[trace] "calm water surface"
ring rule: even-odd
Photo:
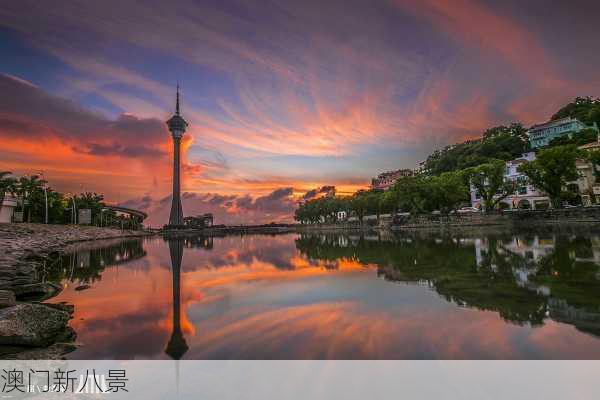
[[[205,359],[413,359],[600,358],[600,236],[585,233],[575,235],[403,236],[314,235],[240,236],[171,240],[137,239],[80,249],[67,255],[46,271],[47,279],[62,282],[66,289],[50,302],[64,301],[76,305],[72,323],[82,347],[66,357],[81,359],[147,359],[172,358]]]

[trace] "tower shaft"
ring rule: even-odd
[[[173,190],[171,211],[170,212],[169,225],[174,226],[180,226],[184,224],[182,207],[180,193],[180,152],[181,138],[179,137],[173,136],[174,152],[173,177]]]

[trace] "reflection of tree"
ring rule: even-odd
[[[173,330],[165,351],[171,358],[178,360],[187,352],[188,348],[185,338],[181,329],[180,300],[180,283],[181,265],[184,246],[185,241],[182,239],[172,239],[168,241],[170,253],[172,269],[173,299]]]
[[[569,306],[593,312],[600,313],[600,268],[594,257],[593,244],[589,238],[575,237],[558,237],[554,252],[542,258],[539,263],[539,268],[532,280],[539,284],[543,284],[549,287],[552,297],[566,301]]]
[[[83,249],[76,252],[61,255],[56,257],[46,264],[45,270],[40,272],[42,280],[46,280],[56,282],[60,282],[66,279],[71,282],[90,283],[100,280],[102,273],[107,266],[112,266],[126,263],[144,257],[146,253],[141,239],[134,239],[122,241],[107,247],[92,249]]]
[[[458,304],[485,310],[497,311],[506,320],[517,323],[529,322],[533,324],[541,324],[544,317],[546,300],[543,296],[517,284],[515,277],[511,268],[511,261],[494,251],[488,253],[488,259],[477,265],[473,242],[462,242],[449,237],[435,237],[382,242],[361,239],[346,247],[337,246],[338,241],[332,238],[301,236],[296,242],[298,249],[309,258],[332,260],[340,257],[357,259],[360,263],[377,265],[379,274],[389,280],[409,282],[425,282],[445,298]],[[496,250],[498,244],[494,243],[489,247]]]

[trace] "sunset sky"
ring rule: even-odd
[[[343,194],[367,186],[372,176],[389,169],[413,168],[434,149],[481,133],[486,127],[518,121],[526,125],[547,120],[553,112],[576,96],[600,96],[600,1],[477,1],[473,0],[287,1],[96,1],[20,1],[0,1],[0,169],[20,174],[42,172],[52,186],[67,193],[84,190],[105,193],[107,201],[149,211],[151,225],[165,224],[170,205],[172,143],[164,121],[173,113],[176,83],[182,87],[182,115],[191,123],[184,143],[183,213],[214,212],[216,223],[252,223],[290,220],[296,200],[311,190],[332,184]]]

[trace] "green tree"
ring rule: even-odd
[[[470,182],[481,197],[483,201],[484,209],[487,212],[494,210],[499,202],[515,191],[515,183],[504,179],[506,165],[504,161],[500,160],[494,160],[494,161],[470,168],[464,172]]]
[[[16,192],[16,180],[11,177],[12,173],[7,171],[1,171],[0,174],[0,209],[3,203],[6,193],[13,194]]]
[[[577,97],[570,103],[561,108],[561,109],[552,116],[551,120],[555,120],[567,117],[575,118],[584,123],[590,126],[594,124],[600,125],[600,99],[591,97]]]
[[[558,146],[544,149],[539,152],[535,160],[530,162],[526,162],[519,167],[519,171],[525,174],[534,185],[546,193],[550,198],[552,203],[555,208],[561,208],[563,199],[567,195],[565,188],[567,182],[575,180],[579,177],[576,166],[576,160],[583,155],[574,144],[565,146]]]
[[[393,213],[397,211],[398,205],[397,193],[393,190],[390,189],[380,194],[379,199],[378,198],[379,203],[378,207],[381,213]]]
[[[463,176],[462,172],[448,172],[435,177],[429,178],[427,182],[428,190],[430,194],[427,201],[429,205],[428,209],[434,209],[446,213],[456,209],[460,204],[468,200],[468,189]]]
[[[573,144],[579,146],[593,142],[597,141],[598,134],[596,130],[591,128],[587,128],[580,131],[571,135],[571,138],[567,135],[555,138],[549,142],[548,146],[551,147],[563,145]]]
[[[585,159],[586,159],[592,164],[594,173],[597,179],[600,178],[600,151],[590,151],[588,150],[584,155]]]
[[[499,126],[491,128],[485,131],[480,139],[466,141],[462,143],[448,146],[441,150],[437,150],[427,158],[424,168],[428,175],[438,175],[445,172],[457,171],[476,166],[498,159],[506,161],[513,159],[525,152],[528,148],[528,141],[526,131],[521,124],[514,123],[507,126]]]
[[[37,201],[39,198],[39,193],[43,192],[43,188],[46,183],[46,181],[40,179],[39,175],[33,175],[31,176],[23,176],[18,179],[16,192],[20,198],[23,212],[27,217],[27,222],[31,222],[32,213],[31,209],[39,205],[33,204],[33,201]]]
[[[87,209],[91,209],[92,220],[92,224],[99,224],[100,216],[102,209],[105,205],[103,201],[104,199],[103,195],[95,193],[89,192],[84,192],[79,195],[75,196],[75,202],[77,210]]]
[[[352,197],[350,201],[350,208],[355,214],[359,220],[362,225],[363,219],[367,212],[368,203],[367,198],[367,192],[363,191],[357,191]]]
[[[403,177],[398,180],[390,190],[394,193],[397,205],[401,210],[406,212],[421,213],[426,211],[426,205],[428,197],[428,188],[427,183],[428,177],[421,175],[417,175],[415,176]]]

